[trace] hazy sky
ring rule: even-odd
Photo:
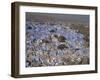
[[[37,20],[41,21],[45,20],[43,21],[47,20],[47,17],[50,21],[50,19],[53,20],[57,20],[60,21],[58,20],[63,21],[67,21],[71,22],[69,21],[76,22],[81,22],[89,24],[89,15],[83,15],[69,14],[60,14],[46,13],[38,13],[30,12],[26,12],[26,18],[27,22],[29,20],[35,20],[39,21]]]

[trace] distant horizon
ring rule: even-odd
[[[69,22],[76,22],[85,24],[89,25],[89,20],[90,16],[89,15],[85,15],[71,14],[62,14],[48,13],[38,13],[30,12],[26,12],[26,21],[48,21],[46,20],[51,21],[56,21]]]

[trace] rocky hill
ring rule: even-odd
[[[32,67],[49,66],[54,66],[71,65],[88,64],[89,64],[89,28],[84,26],[87,26],[80,23],[81,24],[74,24],[68,23],[70,24],[58,22],[53,22],[45,21],[47,22],[41,21],[43,22],[37,21],[32,21],[27,20],[26,23],[26,67]]]

